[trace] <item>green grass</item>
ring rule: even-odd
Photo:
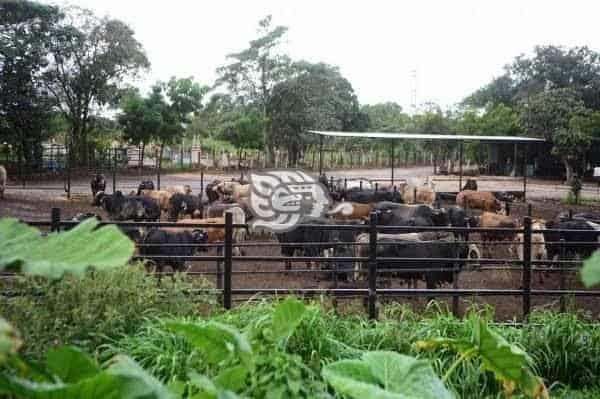
[[[286,374],[281,370],[302,370],[302,363],[312,371],[306,375],[319,376],[323,366],[334,361],[347,358],[357,358],[364,350],[389,350],[430,359],[439,376],[457,359],[457,354],[446,349],[423,354],[412,345],[418,340],[436,337],[466,337],[471,335],[465,322],[433,305],[420,315],[402,306],[389,306],[383,309],[381,321],[372,322],[359,315],[342,316],[327,308],[324,302],[314,302],[285,348],[287,353],[271,366],[270,373],[278,375]],[[511,342],[526,350],[535,361],[536,370],[557,397],[566,398],[593,397],[598,394],[600,370],[600,323],[594,323],[584,315],[537,312],[531,316],[531,326],[498,325],[494,328]],[[166,383],[182,377],[191,365],[202,372],[207,371],[191,348],[165,330],[163,319],[149,319],[137,333],[112,342],[104,348],[107,354],[122,352],[130,355]],[[450,387],[462,398],[500,397],[500,387],[490,374],[482,372],[478,361],[469,361],[461,364],[448,382]],[[246,330],[261,323],[272,312],[273,302],[263,302],[242,305],[230,312],[215,314],[212,319]],[[490,316],[488,308],[479,313]]]

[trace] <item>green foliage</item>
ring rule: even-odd
[[[484,369],[491,371],[502,384],[505,390],[509,395],[513,393],[515,389],[519,389],[532,397],[547,396],[546,389],[541,380],[533,374],[532,369],[533,361],[519,346],[509,344],[501,335],[489,328],[486,321],[478,317],[472,317],[470,321],[472,333],[471,339],[440,338],[417,342],[417,346],[422,349],[433,349],[444,346],[452,348],[462,355],[448,372],[453,372],[460,362],[476,357],[480,358]]]
[[[75,348],[63,347],[48,354],[44,370],[37,367],[33,368],[16,356],[12,359],[18,366],[3,369],[0,375],[0,392],[15,395],[20,398],[29,399],[93,399],[98,398],[149,399],[175,399],[175,395],[128,357],[118,356],[112,359],[104,370],[91,358],[83,352]]]
[[[582,269],[581,270],[581,278],[586,287],[590,287],[596,285],[600,283],[600,252],[595,252],[590,258],[586,260]]]
[[[0,302],[0,312],[20,330],[26,343],[24,349],[26,354],[39,358],[48,348],[62,344],[77,345],[91,351],[95,351],[99,344],[119,338],[123,335],[135,333],[148,317],[174,315],[186,316],[196,314],[214,303],[214,299],[208,295],[193,297],[186,293],[195,288],[201,288],[204,283],[197,279],[187,279],[179,275],[172,279],[163,279],[159,286],[154,276],[148,275],[140,264],[108,271],[88,273],[82,278],[67,276],[57,282],[39,278],[24,278],[11,285],[10,289],[23,294]]]
[[[360,359],[367,351],[391,351],[428,360],[437,375],[444,375],[461,357],[453,350],[446,348],[425,352],[419,351],[414,344],[418,340],[432,339],[440,336],[469,341],[472,337],[472,324],[433,307],[417,314],[404,307],[390,306],[384,308],[381,321],[373,323],[360,315],[340,315],[331,310],[325,310],[323,302],[306,306],[302,319],[284,346],[271,342],[271,328],[276,307],[273,302],[248,303],[194,324],[202,326],[211,322],[226,324],[239,330],[246,336],[252,347],[255,372],[246,379],[247,389],[245,395],[252,397],[265,397],[268,392],[283,392],[292,397],[327,397],[327,387],[321,376],[322,368],[339,360]],[[600,369],[600,325],[583,315],[535,311],[530,317],[530,325],[521,326],[506,324],[494,326],[494,330],[511,343],[526,350],[535,365],[534,370],[551,386],[556,387],[562,384],[576,389],[595,387]],[[161,320],[148,320],[134,337],[124,337],[111,344],[109,356],[119,352],[128,354],[158,377],[163,382],[188,381],[188,370],[194,370],[212,380],[224,370],[242,365],[231,353],[218,365],[208,364],[201,353],[194,350],[190,342],[172,333]],[[502,398],[503,387],[496,381],[493,373],[485,370],[480,357],[474,357],[467,361],[460,361],[446,380],[446,386],[461,398]],[[481,316],[487,319],[493,316],[489,313]],[[176,321],[190,324],[190,319]]]
[[[0,3],[0,61],[0,141],[7,142],[18,148],[25,161],[31,164],[38,161],[41,156],[41,142],[56,132],[52,125],[54,101],[43,88],[42,74],[49,55],[49,48],[52,38],[49,31],[62,15],[57,7],[30,1],[7,0]]]
[[[42,237],[38,229],[29,226],[14,219],[0,219],[0,270],[7,268],[16,268],[26,274],[54,279],[58,279],[67,273],[81,277],[92,266],[97,270],[105,270],[120,267],[127,263],[133,254],[134,244],[115,226],[106,226],[98,228],[98,221],[94,218],[90,218],[69,231],[58,234],[51,234],[46,237]]]
[[[147,318],[139,328],[128,334],[119,336],[98,348],[102,359],[109,359],[120,353],[126,353],[133,358],[145,369],[165,383],[176,381],[181,381],[187,378],[188,370],[207,371],[206,364],[185,337],[175,333],[167,328],[167,323],[164,319],[152,318]]]
[[[52,57],[44,73],[44,83],[70,124],[71,132],[69,143],[74,150],[73,155],[84,161],[86,157],[90,123],[94,108],[116,103],[119,97],[119,89],[124,79],[135,75],[142,69],[148,68],[149,64],[141,44],[135,39],[133,30],[122,21],[108,18],[99,18],[88,10],[75,7],[67,7],[63,9],[66,16],[53,25],[50,31],[52,35],[50,50]]]
[[[344,360],[333,363],[325,367],[322,372],[325,380],[334,387],[337,392],[356,399],[371,398],[378,398],[401,399],[405,398],[424,399],[441,399],[454,397],[445,387],[436,375],[428,362],[393,352],[377,351],[379,352],[365,352],[360,360]]]

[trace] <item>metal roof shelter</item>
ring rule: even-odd
[[[384,139],[391,140],[391,180],[392,186],[394,181],[394,145],[396,139],[431,141],[459,141],[459,192],[462,188],[463,146],[463,141],[474,141],[492,143],[504,143],[523,144],[525,147],[525,155],[523,158],[523,196],[526,197],[527,176],[526,169],[527,147],[528,143],[541,142],[545,142],[543,138],[520,137],[516,136],[476,135],[458,134],[454,135],[444,134],[424,134],[401,132],[349,132],[308,130],[309,133],[318,134],[320,137],[319,160],[319,174],[322,175],[323,141],[324,136],[334,137],[351,138],[365,138]]]

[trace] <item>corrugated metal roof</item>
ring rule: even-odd
[[[388,132],[346,132],[324,131],[309,130],[310,133],[318,134],[323,136],[340,137],[367,138],[394,139],[427,140],[456,141],[477,141],[518,143],[519,142],[544,142],[546,139],[539,138],[512,136],[493,136],[471,135],[459,134],[455,135],[441,134],[424,134],[400,132],[386,133]]]

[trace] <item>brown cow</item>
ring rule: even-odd
[[[177,224],[214,225],[225,225],[225,216],[213,218],[197,219],[186,218],[177,221]],[[223,242],[225,239],[225,231],[224,227],[201,227],[200,229],[207,233],[207,242],[210,243]],[[232,221],[234,225],[239,224],[246,224],[246,220],[244,212],[240,207],[234,207],[230,209],[232,213]],[[242,228],[233,228],[233,243],[244,241],[245,237],[246,229]],[[188,231],[192,232],[198,228],[191,227],[177,228],[175,226],[163,229],[169,231]],[[234,255],[239,255],[240,251],[238,247],[234,247]]]
[[[436,193],[431,187],[427,186],[412,186],[406,183],[400,184],[398,189],[401,195],[403,201],[407,204],[422,204],[433,205],[435,201],[436,197]],[[416,200],[415,197],[415,188],[416,190]]]
[[[172,195],[173,194],[165,190],[151,190],[143,189],[138,191],[138,195],[154,199],[159,205],[161,211],[168,211],[169,201]]]
[[[465,190],[457,194],[456,201],[457,205],[466,209],[480,209],[487,212],[499,212],[502,208],[502,203],[494,196],[492,192]]]
[[[337,220],[353,220],[360,219],[367,220],[370,214],[374,208],[374,204],[365,204],[350,202],[341,202],[332,209],[331,211],[327,212],[328,215]]]
[[[508,216],[498,214],[491,212],[484,212],[479,216],[471,217],[472,227],[496,229],[500,229],[504,228],[509,229],[515,229],[519,228],[519,223],[515,220]],[[516,232],[486,232],[481,234],[483,241],[495,241],[510,240],[512,241],[516,239]]]

